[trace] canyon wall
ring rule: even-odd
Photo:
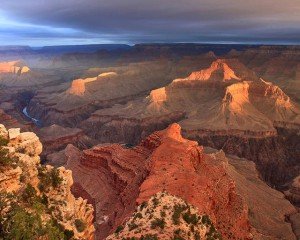
[[[63,152],[67,161],[66,168],[71,169],[74,175],[75,187],[74,192],[76,196],[83,195],[92,200],[95,208],[96,226],[98,239],[103,239],[110,233],[117,229],[119,225],[124,224],[135,210],[135,206],[149,200],[154,194],[164,191],[181,198],[198,208],[198,214],[207,214],[224,239],[264,239],[263,236],[268,235],[272,239],[280,239],[286,237],[291,240],[296,238],[289,223],[285,222],[285,217],[290,214],[295,213],[296,209],[284,198],[283,194],[270,188],[259,179],[254,166],[252,170],[252,175],[255,181],[259,181],[260,187],[250,194],[255,184],[252,186],[254,180],[247,177],[245,169],[231,164],[223,152],[206,153],[203,148],[195,142],[183,138],[180,133],[181,129],[178,124],[174,124],[165,130],[151,134],[135,147],[129,148],[116,144],[108,144],[96,146],[89,150],[80,151],[74,147],[70,146]],[[268,198],[268,192],[273,194],[278,200],[275,207],[272,202],[265,202],[260,199]],[[249,203],[259,201],[267,211],[262,213],[255,205]],[[260,214],[272,215],[272,221],[265,221]],[[275,211],[276,207],[280,207],[281,214]],[[234,179],[236,175],[240,176],[238,180]]]

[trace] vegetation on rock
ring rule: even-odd
[[[138,207],[136,212],[132,216],[125,224],[118,227],[115,231],[115,233],[108,237],[107,240],[117,239],[128,240],[155,240],[159,239],[182,240],[197,240],[204,239],[208,240],[217,239],[222,239],[221,235],[217,231],[207,215],[199,215],[197,208],[187,203],[180,198],[171,195],[165,192],[160,192],[153,196],[148,202],[144,202]]]

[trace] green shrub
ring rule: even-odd
[[[7,151],[9,150],[2,147],[7,146],[8,142],[9,141],[1,136],[0,137],[0,167],[3,166],[8,166],[14,163],[14,160],[8,156],[9,151]]]
[[[0,137],[0,147],[7,146],[9,142],[8,139],[4,138],[1,136]]]
[[[117,227],[115,231],[115,233],[120,233],[124,228],[125,227],[121,225]]]
[[[194,239],[196,240],[200,240],[201,238],[199,232],[196,232],[194,236]]]
[[[51,169],[50,173],[44,166],[38,169],[38,176],[40,180],[39,186],[38,186],[41,192],[45,192],[48,191],[50,186],[51,186],[54,188],[56,188],[62,183],[63,179],[63,178],[59,176],[59,170],[55,168]]]
[[[154,229],[157,227],[161,227],[159,228],[164,229],[166,223],[165,223],[164,219],[155,218],[152,222],[151,220],[151,228]]]
[[[207,239],[222,239],[222,237],[217,231],[214,226],[215,225],[211,225],[209,230],[210,231],[206,233]]]
[[[144,201],[143,203],[142,201],[142,203],[139,208],[140,208],[140,211],[144,209],[146,206],[147,208],[148,203]]]
[[[131,231],[137,228],[139,226],[137,224],[133,223],[129,223],[128,225],[129,231]]]
[[[135,214],[133,220],[134,218],[134,220],[138,218],[140,219],[144,216],[139,212]]]
[[[74,236],[74,232],[71,230],[66,230],[68,229],[64,230],[64,240],[69,240],[73,238]]]
[[[27,184],[27,185],[22,194],[22,198],[26,203],[33,204],[36,200],[37,196],[36,195],[37,193],[35,189],[31,184]]]
[[[196,214],[192,214],[190,213],[192,212],[188,211],[183,214],[183,218],[186,223],[195,225],[197,224],[199,220]]]
[[[64,178],[60,177],[59,172],[59,170],[55,168],[53,168],[50,173],[51,175],[52,185],[55,189],[56,188],[62,183],[63,179]]]
[[[9,157],[9,153],[8,149],[4,149],[3,147],[0,147],[0,167],[3,166],[12,166],[15,162],[16,164],[16,160],[13,158]]]
[[[154,207],[156,207],[159,203],[159,201],[155,196],[152,200]]]
[[[156,234],[148,234],[144,236],[142,235],[140,238],[140,240],[158,240],[158,238]]]
[[[211,221],[208,215],[203,215],[201,219],[202,224],[209,225],[211,225]]]
[[[29,213],[24,209],[20,207],[14,207],[7,217],[8,217],[4,224],[4,228],[6,229],[6,233],[4,237],[4,239],[13,239],[17,240],[26,239],[35,239],[38,237],[43,235],[42,228],[42,222],[40,216],[35,214]]]
[[[76,219],[75,222],[75,226],[78,232],[83,232],[85,230],[86,226],[86,224],[80,219]]]
[[[172,240],[186,240],[184,238],[178,235],[175,235]]]
[[[44,232],[45,231],[43,236],[47,236],[47,240],[69,240],[72,238],[66,238],[65,231],[61,231],[63,230],[54,222],[56,221],[50,220],[46,225],[44,228]],[[70,232],[72,232],[71,230]],[[74,236],[74,233],[73,234]]]
[[[173,208],[173,212],[172,217],[173,223],[176,225],[178,225],[180,222],[181,213],[187,209],[188,207],[186,205],[176,204]]]

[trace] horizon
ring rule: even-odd
[[[251,46],[296,46],[296,47],[300,46],[300,43],[295,43],[297,44],[291,43],[228,43],[208,42],[150,42],[146,43],[140,42],[142,43],[136,43],[132,44],[128,43],[100,43],[80,44],[66,44],[46,45],[1,45],[0,43],[0,48],[19,47],[39,48],[48,47],[53,47],[82,46],[91,46],[112,45],[125,45],[131,47],[133,47],[139,45],[185,45],[183,44],[190,45],[230,45]]]

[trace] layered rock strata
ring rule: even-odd
[[[290,223],[285,223],[285,216],[295,212],[295,208],[278,192],[269,188],[268,186],[258,179],[258,175],[253,164],[251,178],[245,174],[245,167],[236,167],[230,163],[223,153],[216,153],[208,154],[195,142],[182,138],[178,124],[173,124],[164,131],[156,132],[152,134],[135,147],[131,148],[116,144],[96,146],[89,150],[80,151],[74,147],[70,146],[63,153],[67,160],[66,168],[72,170],[75,182],[73,190],[76,196],[82,195],[88,198],[95,208],[97,235],[99,239],[103,239],[120,225],[134,212],[135,206],[149,200],[156,193],[164,191],[183,199],[197,208],[199,214],[207,214],[224,239],[257,239],[264,239],[263,236],[268,236],[272,239],[280,239],[286,236],[295,239]],[[261,198],[267,199],[269,193],[279,198],[276,206],[280,206],[281,214]],[[256,205],[251,203],[260,202],[272,218],[268,222],[264,219]],[[257,181],[262,189],[256,188],[252,181]],[[251,191],[256,189],[260,194],[249,195]],[[273,231],[278,227],[279,231]]]

